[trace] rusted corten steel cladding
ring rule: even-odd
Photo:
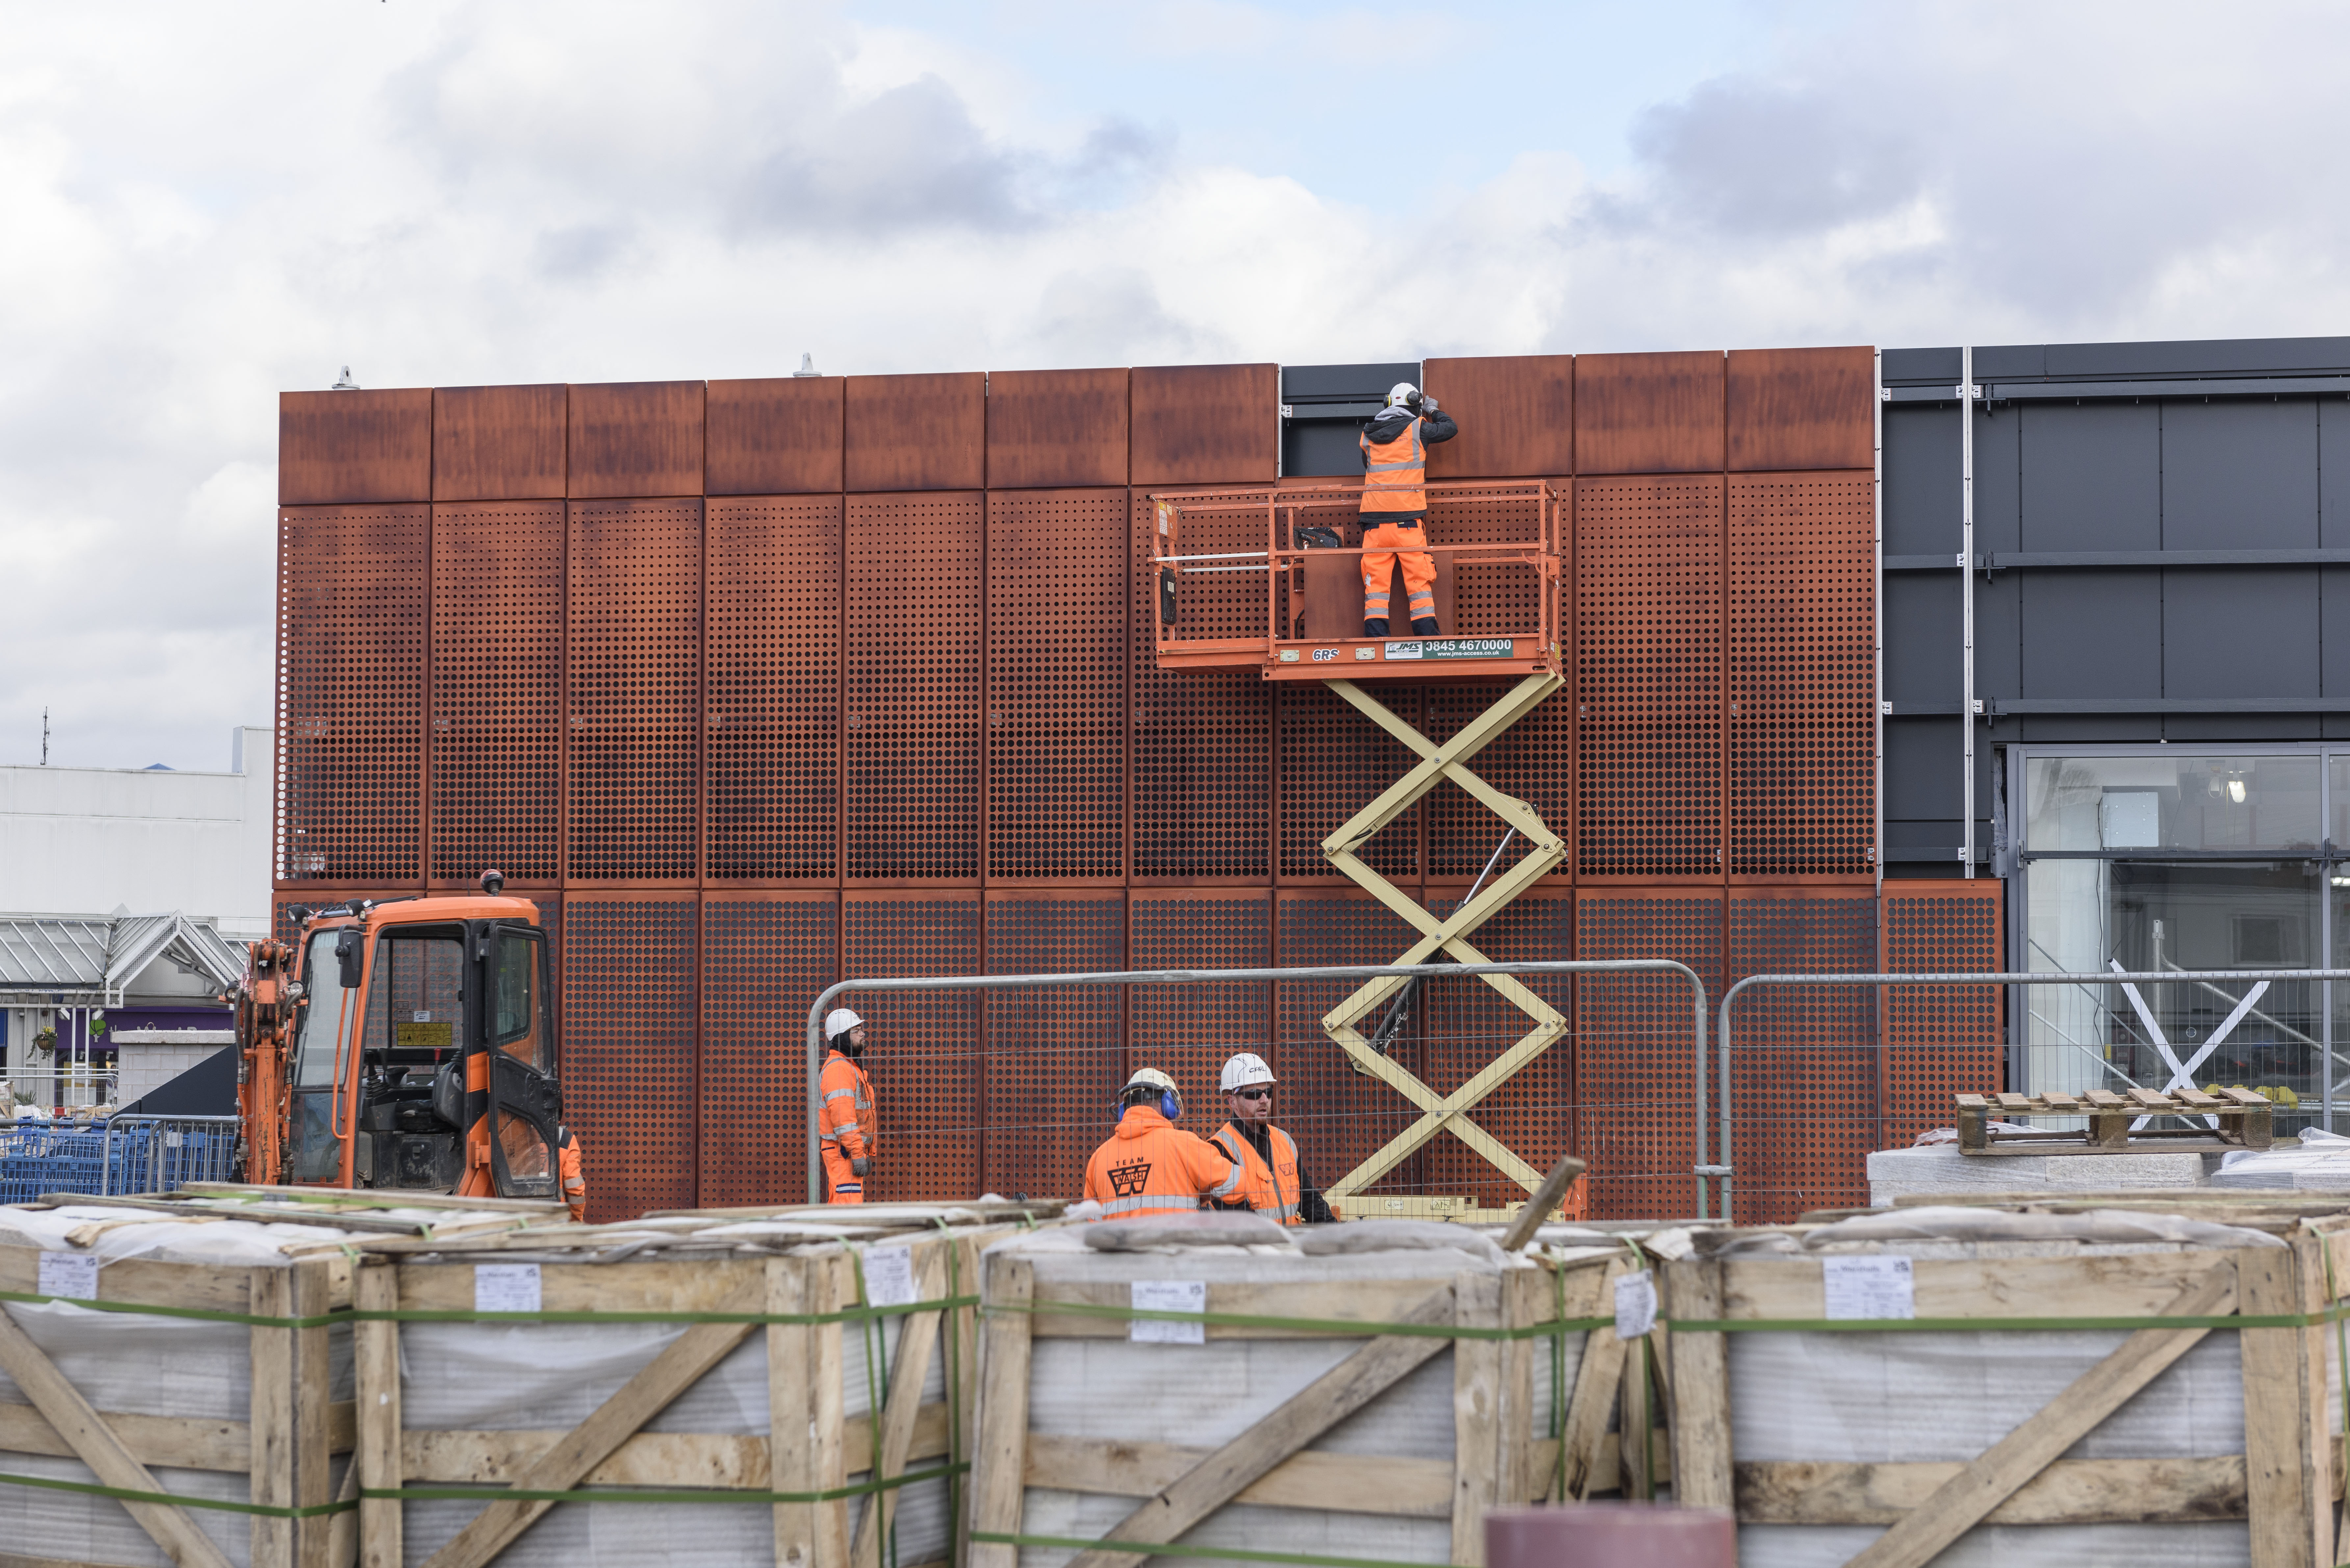
[[[560,951],[567,1102],[592,1154],[598,1213],[787,1198],[802,1190],[802,1019],[821,986],[849,975],[1387,961],[1409,940],[1399,921],[1323,862],[1319,841],[1410,764],[1399,747],[1317,685],[1154,667],[1150,493],[1277,483],[1278,369],[1261,365],[285,394],[280,419],[278,904],[461,888],[492,864],[545,911]],[[1430,454],[1432,479],[1547,479],[1573,497],[1562,606],[1570,684],[1473,763],[1570,841],[1568,859],[1477,938],[1494,958],[1675,957],[1720,988],[1754,971],[1997,965],[1996,884],[1876,883],[1871,351],[1834,349],[1435,359],[1423,375],[1462,433]],[[1319,1037],[1334,985],[875,1000],[889,1197],[1066,1191],[1130,1065],[1169,1066],[1201,1108],[1226,1053],[1276,1042],[1287,1106],[1311,1111],[1313,1168],[1328,1180],[1385,1141],[1399,1105]],[[1748,1007],[1738,1085],[1741,1211],[1760,1217],[1860,1197],[1860,1152],[1927,1126],[1950,1088],[1997,1073],[1995,1002],[1845,994]],[[1594,1162],[1600,1214],[1685,1212],[1690,1203],[1691,1066],[1686,993],[1648,979],[1552,987],[1575,1032],[1479,1110],[1479,1121],[1538,1167],[1571,1147]],[[1448,784],[1371,845],[1367,858],[1440,911],[1462,898],[1501,836],[1490,815]],[[1443,1091],[1522,1028],[1482,985],[1439,984],[1399,1052]],[[1480,712],[1493,689],[1386,681],[1379,697],[1439,741]],[[1464,1147],[1442,1138],[1394,1179],[1411,1190],[1508,1196]]]

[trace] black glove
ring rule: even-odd
[[[1439,411],[1439,403],[1433,397],[1424,397],[1419,400],[1419,411],[1424,415],[1432,415]]]
[[[853,1175],[860,1179],[868,1177],[871,1172],[872,1161],[869,1157],[858,1157],[851,1159],[850,1166]]]

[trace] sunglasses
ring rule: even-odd
[[[1233,1092],[1235,1096],[1246,1100],[1269,1099],[1273,1092],[1269,1086],[1257,1088],[1244,1088]]]

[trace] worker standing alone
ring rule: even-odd
[[[1101,1205],[1103,1219],[1191,1212],[1202,1208],[1203,1199],[1222,1203],[1236,1195],[1242,1180],[1242,1170],[1211,1143],[1172,1125],[1182,1116],[1180,1093],[1173,1080],[1159,1069],[1137,1069],[1118,1095],[1117,1130],[1088,1159],[1084,1177],[1084,1197]]]
[[[1254,1212],[1285,1225],[1329,1223],[1340,1218],[1306,1179],[1295,1138],[1269,1121],[1275,1078],[1267,1062],[1253,1053],[1241,1053],[1230,1057],[1221,1071],[1220,1083],[1232,1118],[1211,1139],[1243,1169],[1241,1195]]]
[[[871,1080],[858,1062],[867,1043],[864,1021],[851,1010],[840,1007],[828,1013],[825,1026],[830,1047],[820,1077],[819,1132],[829,1203],[862,1204],[873,1164],[876,1122]]]
[[[1400,558],[1413,633],[1423,638],[1440,635],[1435,612],[1433,557],[1425,552],[1426,447],[1457,435],[1457,423],[1409,382],[1398,382],[1388,395],[1388,407],[1363,426],[1358,441],[1367,470],[1359,510],[1363,532],[1364,636],[1381,639],[1388,635],[1391,583],[1395,564]]]

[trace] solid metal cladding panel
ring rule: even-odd
[[[1322,842],[1411,768],[1418,757],[1357,711],[1319,683],[1283,683],[1276,698],[1281,877],[1284,880],[1341,878],[1322,852]],[[1421,876],[1421,805],[1416,803],[1356,851],[1359,857],[1384,877],[1415,883]],[[1381,683],[1369,689],[1375,699],[1415,730],[1424,730],[1423,691],[1416,685]]]
[[[1460,432],[1452,441],[1429,448],[1429,474],[1433,480],[1569,474],[1574,472],[1574,357],[1565,355],[1431,358],[1423,364],[1424,389],[1459,423]]]
[[[1874,868],[1875,732],[1873,474],[1818,471],[1802,473],[1733,475],[1729,481],[1727,588],[1730,870],[1732,876],[1871,876]]]
[[[1163,670],[1156,667],[1154,621],[1156,593],[1149,563],[1154,552],[1155,506],[1147,493],[1130,492],[1134,570],[1130,590],[1133,742],[1131,875],[1138,878],[1265,879],[1269,877],[1273,684],[1252,673],[1196,673]]]
[[[650,1209],[689,1207],[696,1201],[696,907],[690,895],[667,899],[574,895],[566,898],[562,1075],[566,1119],[579,1134],[589,1191],[588,1218],[592,1223],[631,1219]]]
[[[834,894],[769,893],[710,896],[702,902],[701,1086],[697,1103],[699,1119],[697,1201],[705,1206],[804,1201],[806,1190],[806,1013],[819,992],[837,977],[837,911]]]
[[[845,488],[853,491],[977,489],[984,484],[986,377],[980,373],[848,377],[845,395]]]
[[[843,625],[846,804],[843,829],[848,880],[977,879],[982,872],[984,688],[984,500],[978,492],[848,496]]]
[[[282,881],[414,882],[421,878],[421,813],[430,529],[429,507],[417,505],[286,508],[279,513],[276,876]]]
[[[570,504],[568,631],[566,708],[568,729],[567,876],[573,881],[689,881],[696,876],[702,652],[702,501],[584,501]]]
[[[1720,471],[1723,464],[1724,358],[1716,351],[1627,354],[1586,354],[1576,359],[1575,409],[1576,472],[1581,474],[1659,473]]]
[[[1575,1102],[1578,1108],[1577,1153],[1590,1163],[1593,1218],[1621,1219],[1688,1213],[1694,1200],[1696,1064],[1694,1000],[1686,978],[1669,971],[1660,974],[1584,975],[1575,984]],[[1698,973],[1709,1002],[1718,1002],[1722,988],[1723,893],[1718,888],[1580,889],[1575,909],[1577,959],[1665,959],[1682,962]]]
[[[1877,1030],[1875,995],[1868,988],[1762,985],[1743,992],[1732,1009],[1731,1099],[1737,1218],[1743,1222],[1786,1222],[1806,1209],[1866,1204],[1866,1156],[1879,1138]],[[1728,898],[1729,983],[1757,973],[1867,973],[1877,951],[1877,909],[1873,890],[1731,889]]]
[[[706,385],[705,493],[762,495],[839,491],[842,487],[843,410],[845,379],[837,377],[795,377],[712,381]]]
[[[1132,422],[1130,483],[1137,485],[1271,483],[1277,471],[1279,426],[1278,367],[1273,364],[1138,367],[1130,374]]]
[[[432,498],[437,501],[561,498],[566,494],[568,389],[560,384],[436,389],[432,396]]]
[[[2020,588],[2020,674],[2022,697],[2160,697],[2165,626],[2162,572],[2118,569],[2052,571],[2026,574]]]
[[[712,881],[832,880],[838,865],[842,502],[837,495],[712,499],[707,503],[704,876]]]
[[[1111,489],[1076,492],[991,492],[988,497],[987,742],[989,876],[997,878],[1065,881],[1124,876],[1126,796],[1128,590],[1126,491]]]
[[[1955,407],[1891,404],[1883,409],[1884,551],[1887,555],[1950,555],[1954,561],[1962,538],[1962,514],[1960,444],[1964,428]],[[2026,532],[2023,548],[2051,548]],[[2028,472],[2024,482],[2026,514],[2030,514],[2031,481]],[[2022,463],[2030,464],[2028,423]],[[1985,420],[1978,421],[1977,433],[1981,434]]]
[[[2160,466],[2162,541],[2166,549],[2310,549],[2319,545],[2319,405],[2313,400],[2259,401],[2247,399],[2215,402],[2173,401],[2163,404]]]
[[[516,887],[559,878],[565,516],[561,502],[446,504],[434,508],[430,877],[436,881],[472,884],[485,868],[498,868]]]
[[[842,999],[868,1022],[868,1045],[864,1063],[873,1081],[879,1131],[876,1172],[868,1192],[878,1200],[965,1199],[982,1193],[982,1160],[987,1139],[986,1072],[981,1048],[979,992],[856,992]],[[977,893],[845,894],[842,917],[842,978],[971,975],[982,971],[982,904]]]
[[[996,372],[988,377],[986,405],[986,483],[995,489],[1125,485],[1128,474],[1129,371],[1121,369]]]
[[[1111,1131],[1115,1096],[1125,1077],[1124,1002],[1117,986],[986,992],[985,1190],[1079,1197],[1087,1158]],[[1002,975],[1112,971],[1125,967],[1125,910],[1122,892],[1108,891],[1055,896],[1043,892],[991,898],[987,905],[988,971]]]
[[[574,385],[569,391],[568,490],[574,498],[700,495],[703,490],[704,388],[701,381]]]
[[[1571,793],[1574,709],[1569,694],[1562,689],[1466,761],[1466,767],[1490,786],[1533,807],[1545,826],[1571,847],[1574,822]],[[1423,798],[1428,818],[1428,875],[1432,878],[1475,879],[1490,862],[1496,878],[1524,857],[1531,846],[1522,835],[1503,844],[1511,828],[1467,792],[1447,779]],[[1425,689],[1426,735],[1440,744],[1448,742],[1509,690],[1500,685],[1431,686]],[[1554,876],[1571,876],[1572,858],[1561,862]]]
[[[1272,1044],[1269,1016],[1270,986],[1260,981],[1129,986],[1125,1073],[1149,1066],[1170,1074],[1180,1086],[1191,1129],[1206,1137],[1226,1113],[1218,1087],[1222,1064],[1233,1054],[1245,1051],[1264,1056],[1278,1077],[1284,1073],[1281,1054]],[[1264,889],[1205,888],[1136,890],[1128,902],[1129,967],[1141,970],[1267,968],[1273,965],[1271,897]],[[1287,1127],[1292,1106],[1285,1077],[1275,1102],[1275,1121]],[[1329,1174],[1315,1167],[1314,1175],[1326,1180]]]
[[[415,389],[281,393],[278,456],[278,502],[284,505],[417,502],[431,499],[432,391]]]
[[[2163,693],[2173,698],[2317,697],[2321,686],[2321,597],[2319,574],[2306,568],[2282,567],[2267,569],[2170,570],[2163,572]]]
[[[1321,1018],[1363,983],[1351,980],[1284,982],[1274,987],[1275,1040],[1270,1060],[1282,1079],[1283,1126],[1295,1135],[1318,1183],[1326,1187],[1347,1174],[1419,1117],[1419,1111],[1393,1089],[1357,1070],[1350,1057],[1322,1031]],[[1275,906],[1279,966],[1390,964],[1409,944],[1415,932],[1399,917],[1359,890],[1334,888],[1280,894]],[[1375,1185],[1378,1192],[1424,1191],[1423,1158],[1416,1156]],[[1390,1053],[1408,1071],[1420,1072],[1419,1031],[1415,1023],[1390,1045]],[[1370,1035],[1386,1011],[1386,1004],[1353,1023],[1357,1032]]]
[[[1885,992],[1886,1087],[1884,1094],[1885,1147],[1906,1147],[1920,1132],[1952,1125],[1956,1093],[1994,1093],[2003,1089],[2001,1041],[2002,988],[1990,985],[1903,985]],[[1988,879],[1887,880],[1883,888],[1883,973],[1997,972],[2004,967],[2002,927],[2004,882]]]
[[[1877,403],[1873,348],[1862,347],[1730,351],[1726,365],[1726,467],[1732,472],[1874,468],[1874,415]]]
[[[2002,418],[2017,425],[2022,513],[2020,548],[2032,551],[2149,551],[2162,548],[2162,429],[2159,405],[2143,404],[2026,405],[1978,422],[1978,446],[1987,426]],[[1955,505],[1960,488],[1954,452],[1946,482]],[[1956,518],[1935,547],[1955,551]],[[1889,524],[1893,496],[1888,484],[1888,553],[1898,553]],[[1942,421],[1956,426],[1955,410],[1941,413]]]
[[[1715,874],[1721,872],[1722,479],[1711,475],[1578,481],[1575,492],[1575,634],[1579,875],[1659,877]]]
[[[1576,1133],[1570,980],[1565,975],[1520,976],[1517,981],[1571,1021],[1569,1030],[1480,1103],[1471,1118],[1534,1169],[1546,1173],[1572,1147]],[[1481,979],[1433,980],[1426,989],[1420,1052],[1429,1086],[1449,1096],[1534,1030],[1536,1022]],[[1574,956],[1572,894],[1520,897],[1469,938],[1475,949],[1492,961],[1570,960]],[[1431,1141],[1427,1167],[1430,1190],[1474,1196],[1487,1208],[1523,1199],[1524,1189],[1448,1133]],[[1458,909],[1462,888],[1428,898],[1430,911],[1447,919]]]

